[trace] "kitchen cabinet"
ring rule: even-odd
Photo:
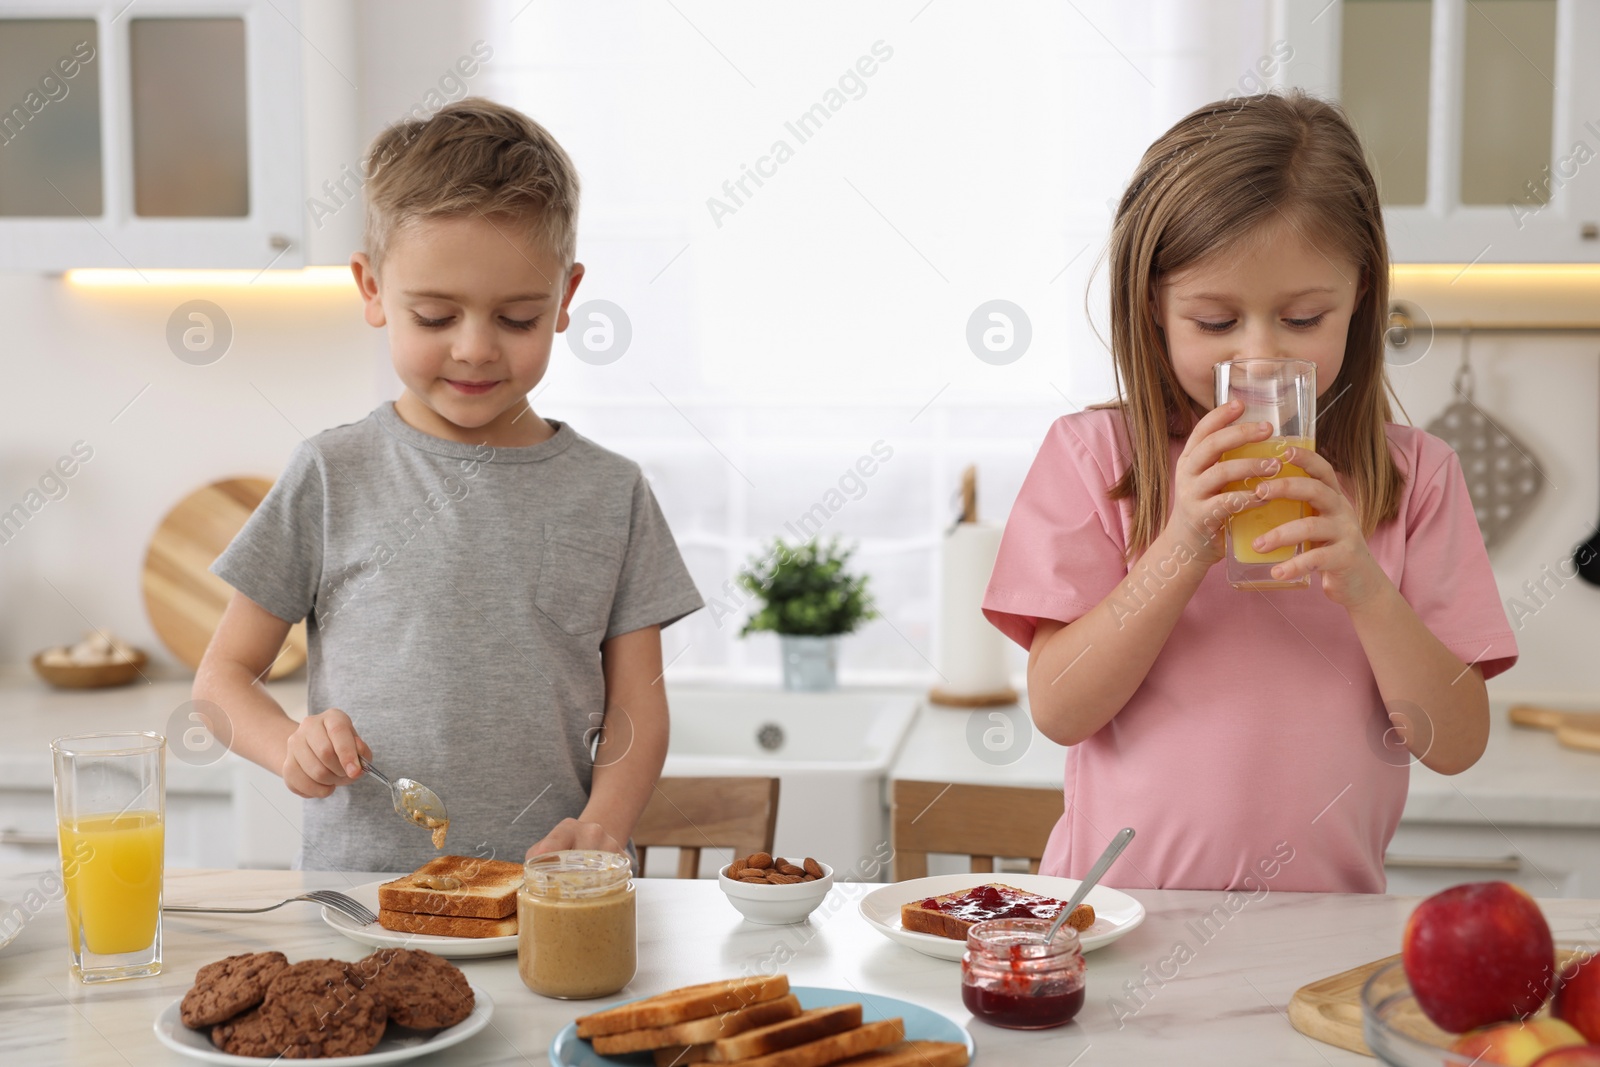
[[[293,268],[317,261],[309,252],[306,201],[308,147],[331,128],[336,143],[314,158],[359,161],[352,131],[330,119],[311,126],[302,110],[312,90],[324,109],[355,92],[303,33],[303,27],[327,42],[350,6],[341,0],[309,5],[304,13],[298,0],[154,0],[130,6],[125,0],[0,0],[0,269],[58,271],[74,268]],[[337,232],[346,244],[353,221],[344,219]],[[303,78],[303,55],[319,58]],[[327,261],[349,252],[331,248]]]
[[[1600,4],[1577,0],[1276,0],[1274,35],[1293,49],[1282,82],[1341,100],[1360,133],[1379,181],[1387,233],[1395,263],[1600,262],[1600,75],[1592,53],[1600,34]]]
[[[165,864],[170,867],[234,867],[238,865],[232,828],[231,797],[227,791],[179,793],[168,788],[165,833]],[[51,789],[28,789],[0,788],[0,863],[55,864],[58,860],[54,798]]]

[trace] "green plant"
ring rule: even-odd
[[[780,538],[775,538],[766,555],[747,564],[737,577],[740,587],[762,599],[762,606],[744,625],[740,637],[759,630],[791,635],[827,636],[852,632],[862,622],[878,617],[864,575],[852,575],[844,569],[854,549],[840,549],[837,536],[825,546],[814,539],[792,548]]]

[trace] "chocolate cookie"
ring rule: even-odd
[[[413,1029],[436,1030],[455,1025],[466,1019],[475,1006],[474,994],[462,971],[450,962],[427,951],[386,948],[373,953],[351,966],[365,980],[365,988],[385,1004],[391,1022]]]
[[[381,1001],[362,988],[362,979],[342,960],[311,960],[289,966],[270,983],[261,1006],[237,1018],[217,1025],[212,1032],[213,1043],[226,1053],[249,1056],[279,1056],[292,1059],[358,1055],[371,1051],[383,1036],[388,1015]]]
[[[289,965],[282,952],[270,951],[233,955],[201,967],[197,973],[194,986],[185,994],[180,1007],[180,1017],[185,1026],[196,1029],[222,1022],[255,1006],[262,1001],[267,985]]]

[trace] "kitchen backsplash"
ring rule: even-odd
[[[178,296],[128,290],[84,290],[57,279],[16,276],[0,292],[9,334],[9,416],[0,427],[0,505],[44,501],[0,546],[0,662],[19,664],[44,646],[70,641],[90,623],[108,627],[164,659],[144,616],[138,576],[149,534],[176,499],[209,480],[244,473],[274,474],[301,437],[358,418],[398,390],[378,332],[361,323],[353,296],[342,289],[227,294],[237,340],[226,358],[205,368],[180,362],[166,349],[162,327]],[[938,535],[953,513],[959,470],[976,462],[983,516],[1004,517],[1050,421],[1071,408],[1061,395],[975,402],[940,392],[935,377],[885,396],[832,404],[723,406],[696,397],[692,382],[657,364],[648,370],[655,388],[607,388],[598,368],[578,364],[559,341],[552,371],[534,406],[644,466],[702,593],[714,607],[667,631],[668,676],[776,680],[776,641],[769,635],[738,639],[741,600],[730,579],[767,536],[817,531],[855,541],[885,617],[845,641],[844,679],[932,678]],[[1596,521],[1600,415],[1600,338],[1573,334],[1479,335],[1472,344],[1479,405],[1523,440],[1549,481],[1529,514],[1491,558],[1523,652],[1518,667],[1490,684],[1497,694],[1600,701],[1600,661],[1593,649],[1600,590],[1564,576],[1563,562]],[[1391,372],[1410,419],[1424,424],[1448,404],[1459,357],[1459,336],[1444,333],[1422,359]],[[855,465],[862,455],[875,457],[865,478]]]

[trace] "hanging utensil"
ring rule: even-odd
[[[1425,427],[1428,432],[1444,440],[1458,455],[1485,546],[1493,549],[1528,514],[1546,479],[1524,445],[1490,417],[1473,401],[1474,377],[1470,361],[1470,330],[1462,330],[1461,364],[1452,383],[1458,399]]]
[[[1596,528],[1585,541],[1575,547],[1573,558],[1579,577],[1590,584],[1600,585],[1600,520],[1597,520]]]

